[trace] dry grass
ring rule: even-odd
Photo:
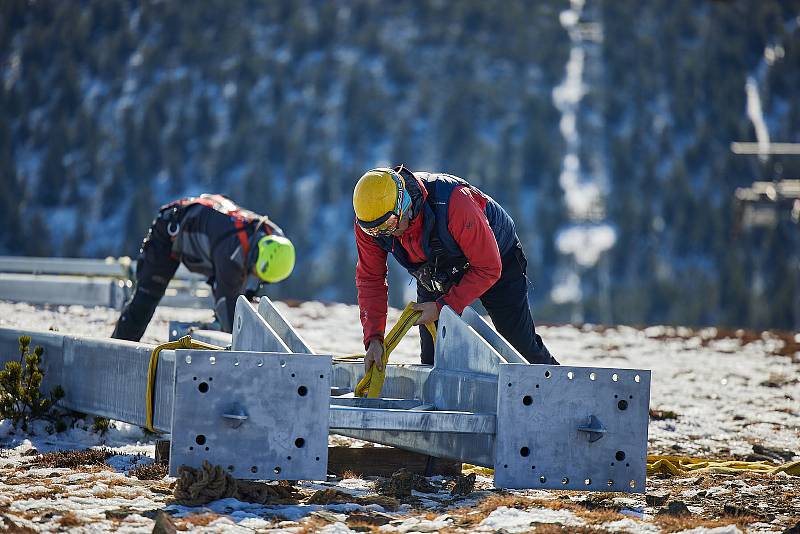
[[[67,468],[76,469],[85,466],[99,466],[110,467],[105,463],[108,458],[116,453],[106,448],[99,449],[73,450],[67,450],[57,451],[41,454],[33,458],[29,466],[34,467]]]
[[[168,466],[156,463],[151,464],[139,465],[128,472],[128,476],[135,477],[140,480],[161,480],[168,474]]]
[[[710,519],[701,517],[694,515],[684,516],[656,515],[653,522],[665,533],[669,533],[692,529],[698,527],[713,528],[726,526],[732,524],[736,524],[742,531],[746,532],[748,524],[759,521],[761,519],[751,516],[724,516],[718,519]]]
[[[342,472],[341,478],[344,479],[358,479],[362,478],[362,475],[354,471],[347,469]]]
[[[60,526],[67,528],[81,526],[85,522],[78,518],[76,514],[70,511],[68,511],[61,515],[57,520]]]
[[[206,526],[223,516],[215,513],[203,513],[201,514],[194,514],[179,519],[175,519],[177,529],[182,530],[190,530],[196,527]]]

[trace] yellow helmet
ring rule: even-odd
[[[392,213],[400,216],[410,206],[410,197],[405,191],[405,182],[402,176],[394,170],[387,168],[376,168],[365,173],[358,181],[354,189],[353,198],[353,206],[358,222],[369,222],[376,221]]]
[[[293,245],[290,240],[285,237],[277,235],[268,235],[259,239],[258,244],[258,256],[256,261],[255,270],[258,277],[264,281],[270,283],[274,283],[279,282],[287,278],[291,273],[295,264],[295,250]]]

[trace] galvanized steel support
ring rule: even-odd
[[[314,355],[307,344],[265,296],[256,310],[243,296],[237,303],[231,351],[162,351],[156,381],[155,427],[173,434],[171,474],[182,464],[198,467],[204,459],[227,467],[236,477],[263,479],[319,479],[325,476],[327,437],[330,431],[423,453],[495,468],[497,486],[644,492],[650,371],[524,364],[518,353],[470,308],[461,317],[445,306],[440,317],[434,365],[387,365],[382,400],[330,397],[332,390],[352,390],[364,371],[361,362],[333,363],[330,356]],[[66,390],[65,407],[143,426],[148,366],[152,345],[51,333],[0,329],[0,354],[8,360],[17,357],[17,335],[27,334],[44,347],[47,384],[61,384]]]

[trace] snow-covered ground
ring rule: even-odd
[[[154,453],[152,442],[137,428],[117,422],[103,438],[91,431],[91,421],[82,421],[66,432],[49,436],[42,425],[27,435],[15,432],[7,422],[0,423],[0,528],[44,530],[151,532],[156,510],[167,511],[180,528],[211,532],[280,531],[346,532],[372,522],[369,528],[383,532],[482,531],[522,532],[540,529],[547,531],[672,532],[697,527],[693,532],[734,532],[740,527],[751,532],[780,532],[800,521],[800,478],[786,475],[705,475],[674,479],[648,479],[648,492],[663,493],[688,504],[692,516],[682,517],[655,513],[663,507],[646,506],[644,497],[563,492],[493,490],[490,477],[478,476],[476,491],[466,497],[451,497],[445,479],[433,479],[437,494],[418,493],[394,511],[376,504],[352,503],[266,506],[225,499],[194,509],[171,504],[171,479],[143,482],[125,474],[133,466],[149,463]],[[664,327],[636,328],[563,325],[537,328],[552,352],[565,364],[652,369],[651,408],[676,414],[677,418],[650,421],[650,454],[670,454],[722,458],[744,458],[756,444],[800,453],[800,352],[800,335]],[[357,308],[348,305],[307,302],[294,306],[278,303],[279,308],[317,351],[346,354],[363,351]],[[118,313],[112,309],[75,306],[43,307],[0,301],[0,327],[50,330],[104,337],[111,332]],[[61,469],[31,467],[31,448],[40,451],[101,445],[112,446],[116,454],[106,462],[112,467]],[[199,321],[210,319],[210,311],[161,307],[142,340],[157,343],[166,340],[168,320]],[[333,479],[323,483],[301,483],[298,488],[307,495],[328,487],[356,497],[374,494],[371,482],[359,479]],[[393,353],[393,362],[418,362],[417,336],[408,336]],[[750,515],[737,517],[723,513],[723,505],[734,503]],[[392,309],[390,325],[400,312]]]

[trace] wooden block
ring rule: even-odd
[[[157,439],[155,443],[155,463],[167,465],[169,464],[170,444],[170,440],[161,439]]]
[[[328,472],[340,476],[346,471],[363,476],[379,476],[388,477],[398,470],[404,468],[414,473],[425,476],[440,475],[461,475],[462,463],[390,447],[372,447],[354,448],[337,446],[328,448]]]

